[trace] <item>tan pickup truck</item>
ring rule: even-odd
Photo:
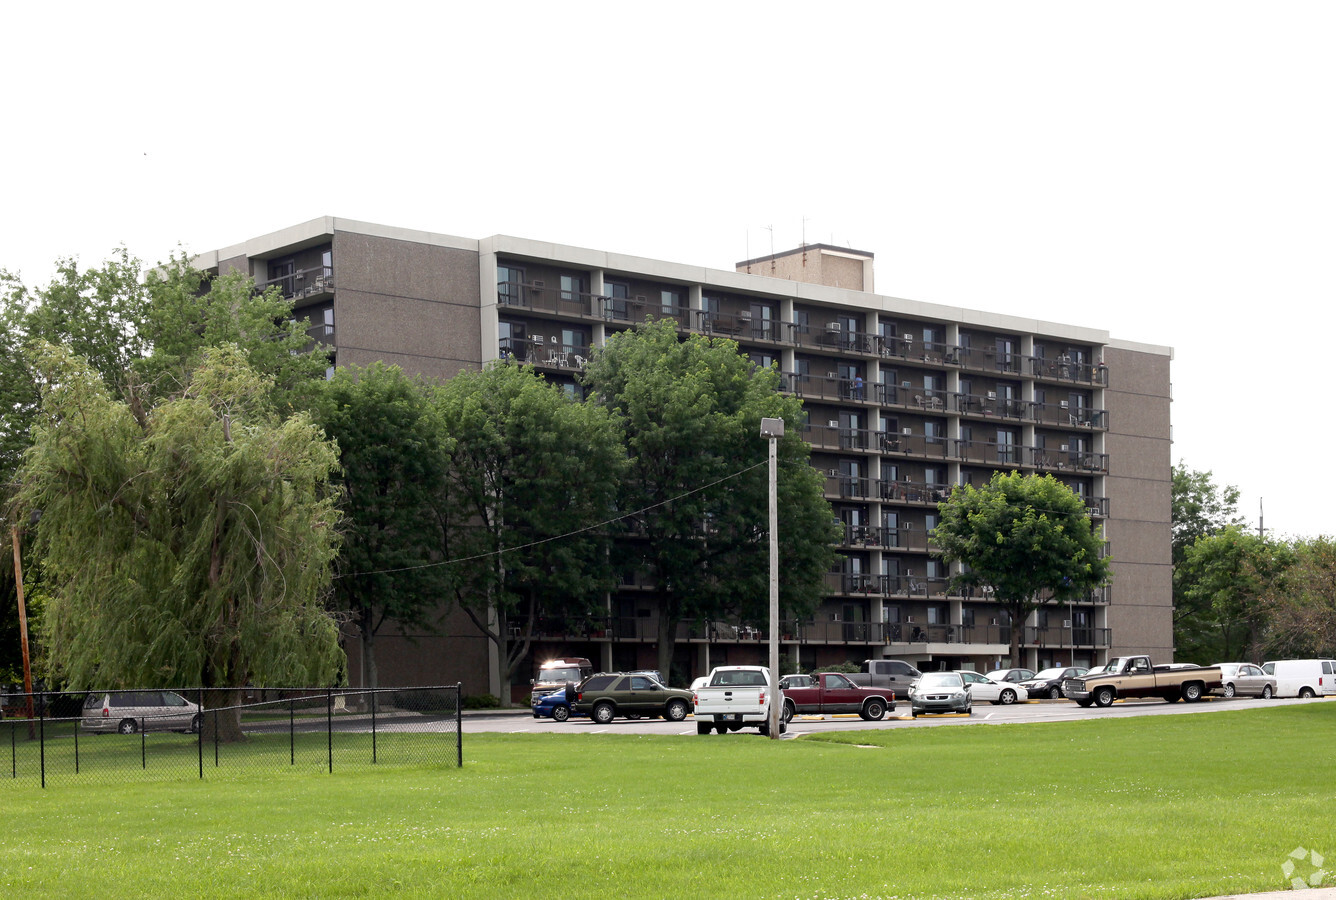
[[[1222,686],[1222,673],[1218,667],[1178,666],[1152,666],[1148,655],[1112,658],[1100,674],[1069,678],[1063,682],[1063,695],[1084,707],[1092,706],[1109,707],[1116,699],[1158,697],[1168,702],[1176,702],[1181,699],[1187,702],[1198,702],[1207,692]]]

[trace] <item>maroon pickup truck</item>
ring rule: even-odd
[[[838,673],[821,673],[808,677],[791,677],[781,681],[784,703],[782,713],[783,720],[787,723],[795,714],[804,713],[831,714],[836,713],[858,713],[863,720],[874,721],[881,720],[887,712],[895,710],[895,696],[893,691],[856,685],[845,675]]]

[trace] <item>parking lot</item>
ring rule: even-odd
[[[971,715],[934,715],[911,718],[907,700],[897,700],[896,712],[877,722],[866,722],[853,715],[819,717],[798,715],[790,724],[785,739],[825,730],[855,730],[934,727],[968,724],[1021,724],[1031,722],[1085,721],[1097,718],[1157,715],[1209,714],[1290,704],[1324,702],[1321,698],[1310,700],[1288,699],[1281,700],[1231,699],[1209,697],[1198,703],[1167,703],[1159,699],[1139,701],[1120,701],[1106,709],[1079,707],[1072,701],[1033,701],[1006,706],[975,704]],[[498,733],[671,734],[697,736],[695,724],[689,717],[685,722],[667,722],[661,719],[616,719],[607,725],[599,725],[586,718],[573,718],[565,722],[534,718],[526,708],[514,710],[471,711],[464,715],[463,729],[467,733],[494,732]],[[736,734],[756,736],[756,729],[747,729]]]

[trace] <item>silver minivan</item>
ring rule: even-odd
[[[202,722],[199,705],[172,691],[151,690],[145,691],[91,692],[84,701],[82,727],[87,731],[132,734],[141,731],[177,731],[185,733],[198,733]]]

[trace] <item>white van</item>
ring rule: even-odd
[[[1283,660],[1266,662],[1262,667],[1264,672],[1276,678],[1276,697],[1296,697],[1307,698],[1330,695],[1336,695],[1336,660],[1326,659],[1308,659],[1304,660]]]

